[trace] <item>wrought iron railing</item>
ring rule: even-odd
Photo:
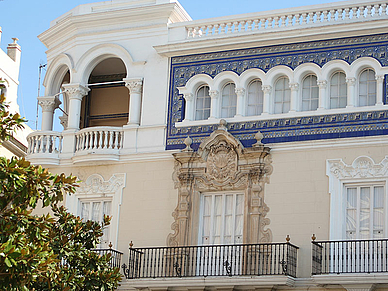
[[[333,241],[312,241],[312,275],[329,274],[354,273],[371,273],[388,272],[388,239],[376,239],[374,240],[355,240]]]
[[[105,255],[109,254],[111,255],[110,262],[110,266],[113,268],[120,268],[121,264],[121,260],[123,253],[119,251],[115,250],[111,248],[106,248],[104,249],[93,249],[91,250],[102,256]]]
[[[298,247],[289,243],[270,243],[266,244],[213,245],[201,246],[167,247],[143,248],[131,248],[129,252],[129,264],[123,266],[125,276],[129,279],[140,278],[186,277],[211,276],[242,276],[246,275],[250,276],[267,275],[285,275],[296,277],[297,259],[297,253]]]

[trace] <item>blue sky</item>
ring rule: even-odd
[[[22,53],[21,66],[19,78],[20,83],[18,94],[18,101],[20,108],[21,114],[29,120],[28,124],[31,128],[36,129],[36,100],[38,88],[38,82],[39,64],[46,64],[45,47],[38,39],[37,35],[49,28],[50,21],[61,15],[80,4],[90,3],[99,1],[87,0],[38,0],[34,1],[28,0],[0,0],[0,10],[1,12],[0,25],[3,31],[1,39],[1,48],[6,51],[7,44],[12,42],[11,37],[17,37],[22,48]],[[260,0],[181,0],[179,1],[193,19],[200,19],[244,13],[255,12],[331,2],[337,1],[319,0],[293,0],[295,1],[277,0],[268,1]],[[44,95],[44,89],[42,86],[40,96]],[[56,126],[55,130],[62,130]],[[40,121],[39,119],[38,129],[40,126]]]

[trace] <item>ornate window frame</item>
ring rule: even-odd
[[[388,189],[388,156],[385,157],[380,163],[376,164],[373,159],[367,156],[361,156],[356,158],[350,166],[344,163],[342,159],[333,159],[327,160],[326,174],[329,178],[330,208],[330,239],[333,240],[344,239],[344,226],[345,220],[344,216],[345,214],[344,209],[345,205],[344,192],[346,184],[360,182],[358,183],[385,182],[385,189]]]
[[[126,173],[121,173],[113,174],[109,180],[104,180],[103,176],[95,173],[89,176],[85,181],[80,183],[80,185],[75,194],[66,196],[66,206],[68,211],[76,215],[79,215],[79,210],[80,200],[85,199],[98,201],[99,200],[108,198],[112,201],[111,212],[112,219],[111,220],[109,238],[115,248],[118,244],[118,235],[120,216],[120,211],[122,202],[123,190],[126,185]]]
[[[240,190],[244,195],[244,243],[272,242],[272,232],[267,227],[271,221],[266,216],[269,210],[264,200],[264,185],[269,182],[269,177],[272,172],[270,149],[261,143],[262,135],[259,131],[256,135],[257,143],[250,148],[246,148],[231,134],[227,132],[225,120],[221,120],[218,129],[202,142],[197,152],[193,151],[190,146],[193,141],[188,137],[186,141],[187,148],[178,153],[174,153],[175,163],[173,178],[178,194],[178,204],[173,213],[174,221],[171,227],[173,231],[167,238],[167,246],[175,246],[196,245],[198,241],[198,233],[200,210],[200,194],[206,192],[229,191]]]

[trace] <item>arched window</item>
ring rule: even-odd
[[[310,111],[315,110],[318,108],[319,100],[319,88],[317,84],[317,78],[315,75],[311,74],[306,76],[303,80],[302,85],[302,111]]]
[[[289,79],[286,77],[281,77],[276,81],[275,88],[274,109],[274,113],[276,114],[281,113],[285,113],[289,112],[290,108],[290,103],[291,91],[289,87]]]
[[[373,70],[369,68],[362,71],[359,78],[359,99],[358,106],[371,106],[376,104],[376,83],[375,74],[374,70]]]
[[[236,112],[237,96],[235,90],[235,84],[233,83],[228,83],[223,87],[222,91],[221,110],[221,117],[224,118],[230,118],[235,116]]]
[[[260,115],[263,111],[263,96],[262,83],[260,80],[256,79],[249,83],[248,88],[247,109],[247,114],[245,114],[249,116]]]
[[[209,93],[209,86],[204,85],[200,87],[197,91],[196,95],[195,116],[195,120],[201,120],[208,119],[210,115],[211,101],[211,99]]]
[[[347,104],[347,90],[346,77],[344,73],[342,72],[337,72],[332,75],[330,82],[330,107],[331,109],[340,108],[345,108]]]

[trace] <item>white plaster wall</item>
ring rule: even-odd
[[[12,60],[7,54],[7,53],[0,49],[0,78],[8,81],[4,84],[7,88],[7,102],[10,102],[10,112],[19,112],[19,107],[17,103],[17,93],[19,81],[18,82],[19,72],[19,63]]]

